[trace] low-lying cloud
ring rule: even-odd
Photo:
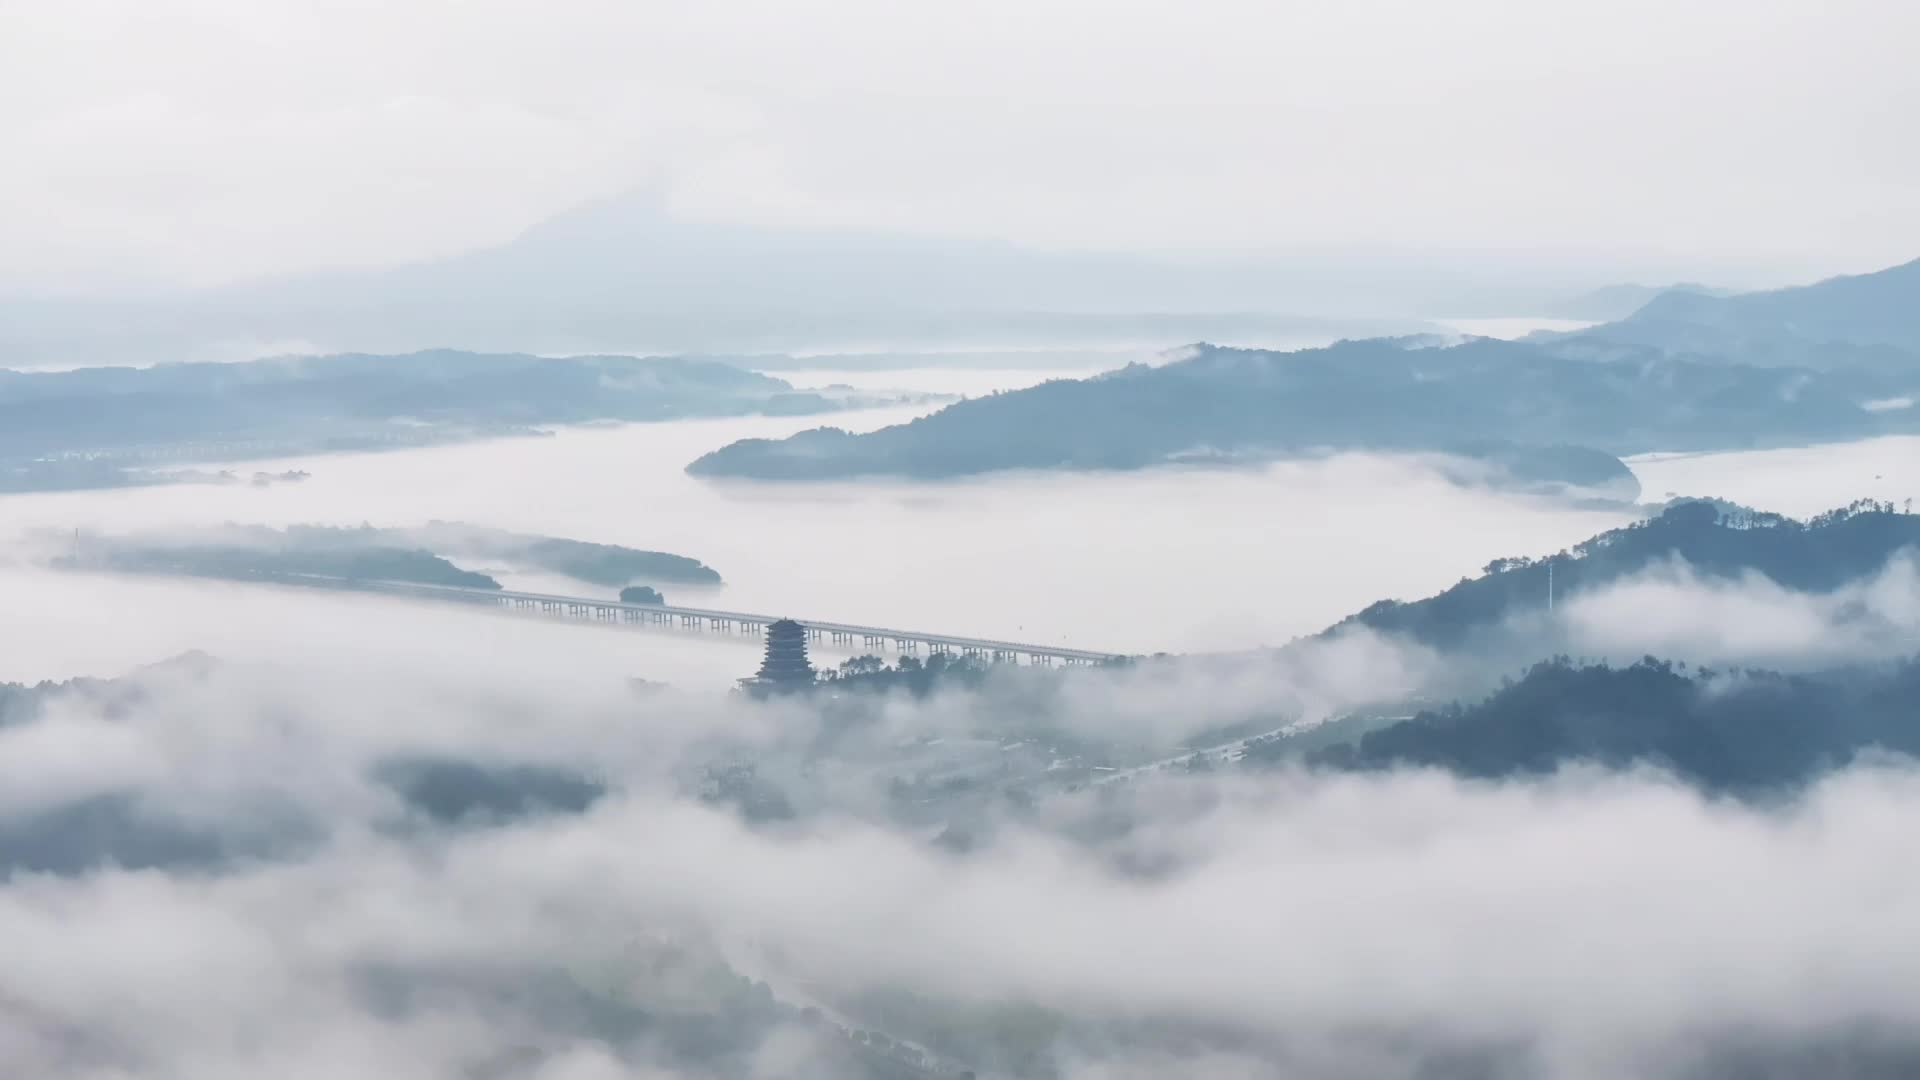
[[[1559,611],[1570,652],[1611,656],[1647,654],[1717,663],[1796,667],[1882,659],[1920,652],[1920,565],[1910,550],[1892,558],[1880,572],[1824,594],[1790,590],[1756,573],[1733,579],[1704,577],[1683,561],[1671,560],[1606,588],[1570,597]]]
[[[1838,1061],[1829,1074],[1920,1063],[1920,1048],[1899,1034],[1920,1018],[1920,968],[1886,946],[1920,931],[1920,878],[1896,858],[1920,801],[1920,774],[1898,763],[1852,768],[1771,809],[1715,802],[1658,775],[1572,772],[1531,783],[1474,784],[1437,774],[1168,773],[1089,791],[1040,787],[1030,799],[973,804],[967,844],[940,843],[942,809],[903,811],[883,796],[897,747],[965,732],[994,694],[892,700],[860,731],[836,730],[833,710],[671,692],[637,699],[615,684],[557,697],[496,671],[449,683],[437,668],[354,683],[326,659],[162,665],[120,685],[74,691],[0,730],[0,838],[61,829],[67,851],[96,846],[97,861],[33,867],[9,855],[0,890],[0,938],[12,943],[0,976],[0,1057],[22,1076],[402,1075],[464,1077],[851,1076],[877,1059],[871,1029],[944,1067],[991,1076],[1140,1077],[1743,1074],[1755,1046],[1782,1061]],[[1263,684],[1223,668],[1174,666],[1077,678],[1048,705],[1090,739],[1106,719],[1219,708]],[[455,762],[441,783],[516,784],[532,771],[578,778],[589,798],[510,802],[484,815],[435,813],[392,770]],[[792,789],[792,815],[754,822],[701,786],[705,765],[741,759]],[[1288,661],[1335,697],[1381,666],[1386,643],[1354,639]],[[1182,735],[1146,725],[1114,737],[1149,742]]]
[[[0,697],[0,1062],[8,1073],[55,1078],[397,1075],[504,1080],[929,1076],[1464,1077],[1899,1075],[1920,1066],[1920,964],[1892,945],[1920,934],[1920,875],[1898,858],[1920,804],[1920,769],[1872,757],[1772,803],[1722,801],[1658,773],[1568,769],[1544,778],[1491,784],[1422,771],[1346,774],[1185,764],[1191,748],[1423,700],[1468,697],[1548,652],[1810,668],[1909,654],[1920,622],[1920,568],[1905,554],[1871,577],[1818,596],[1668,563],[1498,625],[1457,653],[1353,628],[1278,650],[1158,659],[1103,671],[1002,670],[971,691],[755,702],[714,692],[665,638],[359,597],[3,568],[0,583],[39,615],[0,634],[8,674],[60,661],[106,674],[191,644],[213,651],[63,691]],[[749,671],[754,650],[697,641],[701,665]],[[638,694],[626,681],[639,673],[685,684]]]

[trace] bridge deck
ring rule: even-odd
[[[617,601],[508,590],[492,590],[398,582],[348,582],[343,579],[328,579],[330,583],[394,595],[490,604],[503,607],[529,609],[616,623],[674,623],[758,632],[783,617],[673,605],[628,604]],[[1124,654],[801,618],[795,618],[812,636],[850,645],[857,641],[870,647],[890,644],[905,653],[924,645],[931,651],[950,651],[1008,659],[1023,657],[1042,662],[1061,661],[1071,664],[1094,664],[1122,658]]]

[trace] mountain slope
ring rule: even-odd
[[[328,440],[424,439],[440,431],[451,437],[469,429],[604,419],[651,420],[693,415],[735,415],[758,412],[829,412],[836,404],[813,394],[794,393],[788,382],[718,363],[694,359],[603,356],[549,358],[518,354],[473,354],[442,350],[397,356],[288,357],[235,364],[189,364],[31,372],[0,371],[0,459],[192,441],[261,439],[286,447],[282,452],[327,448]]]
[[[1627,318],[1656,298],[1671,292],[1716,296],[1732,295],[1730,291],[1695,283],[1678,283],[1668,286],[1649,286],[1629,283],[1606,286],[1556,302],[1548,307],[1542,314],[1557,318],[1598,322],[1607,322]]]
[[[1871,273],[1833,278],[1810,285],[1724,297],[1676,290],[1660,294],[1623,320],[1585,331],[1575,337],[1618,343],[1655,346],[1671,352],[1690,352],[1755,362],[1818,365],[1878,363],[1920,373],[1920,260]]]
[[[1541,345],[1477,339],[1451,348],[1409,348],[1404,341],[1373,339],[1290,353],[1197,346],[1188,359],[1155,368],[1135,366],[1090,380],[1057,380],[1026,390],[966,401],[906,424],[858,435],[824,428],[781,441],[746,440],[710,453],[688,466],[695,474],[789,480],[875,475],[952,476],[1012,468],[1135,468],[1173,460],[1343,448],[1454,452],[1486,440],[1525,446],[1578,445],[1618,454],[1656,450],[1709,449],[1845,438],[1910,429],[1920,418],[1863,406],[1902,391],[1906,382],[1868,373],[1807,371],[1695,362],[1643,350],[1634,363],[1568,359]]]
[[[1787,676],[1764,672],[1695,673],[1649,658],[1629,667],[1577,666],[1561,658],[1535,665],[1524,677],[1475,705],[1426,712],[1308,757],[1318,766],[1349,769],[1437,767],[1465,776],[1493,778],[1542,773],[1578,763],[1613,768],[1647,765],[1663,768],[1708,790],[1757,795],[1798,786],[1872,751],[1920,754],[1920,661],[1807,676]]]
[[[0,364],[209,359],[206,349],[243,350],[242,359],[302,344],[301,351],[401,352],[438,347],[559,353],[612,351],[687,352],[864,349],[879,344],[1175,343],[1206,335],[1283,342],[1424,329],[1417,320],[1376,318],[1338,297],[1364,294],[1368,273],[1299,262],[1194,261],[1116,254],[1047,251],[949,237],[709,223],[674,219],[643,198],[590,205],[555,217],[494,248],[404,266],[305,274],[144,301],[0,301]],[[1345,310],[1352,318],[1305,318],[1283,312]],[[1392,287],[1375,266],[1373,297]],[[1339,273],[1346,277],[1337,290],[1324,284]]]
[[[1566,552],[1540,559],[1495,559],[1479,577],[1464,581],[1432,597],[1412,602],[1382,600],[1336,625],[1329,633],[1356,626],[1407,637],[1432,647],[1451,648],[1514,617],[1545,610],[1550,589],[1561,604],[1676,557],[1705,578],[1733,579],[1752,572],[1798,592],[1827,592],[1877,572],[1902,549],[1920,549],[1920,516],[1865,502],[1803,523],[1774,515],[1724,514],[1708,501],[1679,503],[1655,518],[1595,536]]]

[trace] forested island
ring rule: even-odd
[[[458,556],[499,561],[556,574],[594,585],[620,587],[639,582],[716,586],[723,583],[720,574],[697,559],[677,554],[535,534],[526,534],[457,522],[433,521],[422,527],[350,530],[363,539],[413,545]]]
[[[57,537],[46,538],[61,545],[56,564],[65,567],[252,580],[326,579],[339,582],[392,582],[498,590],[501,584],[491,575],[462,567],[453,560],[505,563],[511,568],[563,575],[593,586],[625,587],[638,580],[713,587],[723,583],[719,573],[698,560],[681,555],[447,522],[412,528],[344,527],[295,525],[282,530],[259,526],[229,525],[177,533],[128,536],[80,535],[68,543]]]
[[[426,550],[376,544],[312,545],[291,541],[274,544],[203,542],[146,542],[116,538],[87,537],[80,540],[78,553],[57,558],[53,564],[64,569],[93,569],[124,573],[170,575],[273,583],[350,586],[354,583],[390,582],[486,590],[501,590],[500,582],[489,575],[461,568],[449,560]]]
[[[1773,292],[1726,296],[1687,290],[1663,292],[1625,319],[1584,331],[1511,342],[1474,337],[1458,344],[1434,335],[1344,341],[1324,348],[1284,351],[1192,345],[1161,366],[1134,365],[1094,378],[1053,382],[958,403],[912,422],[858,434],[826,426],[782,440],[740,440],[689,463],[693,475],[771,480],[820,480],[867,476],[942,478],[1010,469],[1131,469],[1182,461],[1242,460],[1340,449],[1443,453],[1489,461],[1519,486],[1605,487],[1627,471],[1607,458],[1654,451],[1717,450],[1803,444],[1920,431],[1920,322],[1920,261],[1884,271]]]
[[[397,355],[283,356],[240,363],[190,363],[52,371],[0,370],[0,491],[71,489],[171,482],[179,477],[157,467],[168,461],[227,460],[411,447],[479,438],[543,433],[543,425],[747,415],[809,415],[895,400],[883,396],[798,391],[784,380],[711,360],[682,357],[584,356],[560,357],[439,350]]]
[[[1375,339],[1292,353],[1195,346],[1188,358],[1157,367],[1138,365],[1086,380],[1055,380],[1036,387],[964,401],[914,421],[862,434],[822,427],[781,440],[743,440],[709,453],[687,466],[693,475],[777,480],[815,480],[880,475],[939,478],[1018,468],[1130,469],[1183,461],[1266,457],[1332,448],[1486,456],[1488,432],[1500,432],[1496,462],[1525,482],[1558,481],[1578,488],[1628,480],[1628,470],[1611,456],[1662,450],[1706,450],[1842,439],[1920,430],[1920,414],[1868,407],[1911,388],[1901,376],[1867,370],[1817,371],[1675,358],[1644,349],[1633,359],[1578,359],[1554,354],[1548,345],[1480,339],[1449,347],[1421,347],[1404,340]]]

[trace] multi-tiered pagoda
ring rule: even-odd
[[[799,623],[790,619],[781,619],[768,625],[765,632],[766,648],[763,662],[756,676],[751,682],[756,687],[771,690],[782,690],[811,686],[816,679],[807,654],[807,630]]]

